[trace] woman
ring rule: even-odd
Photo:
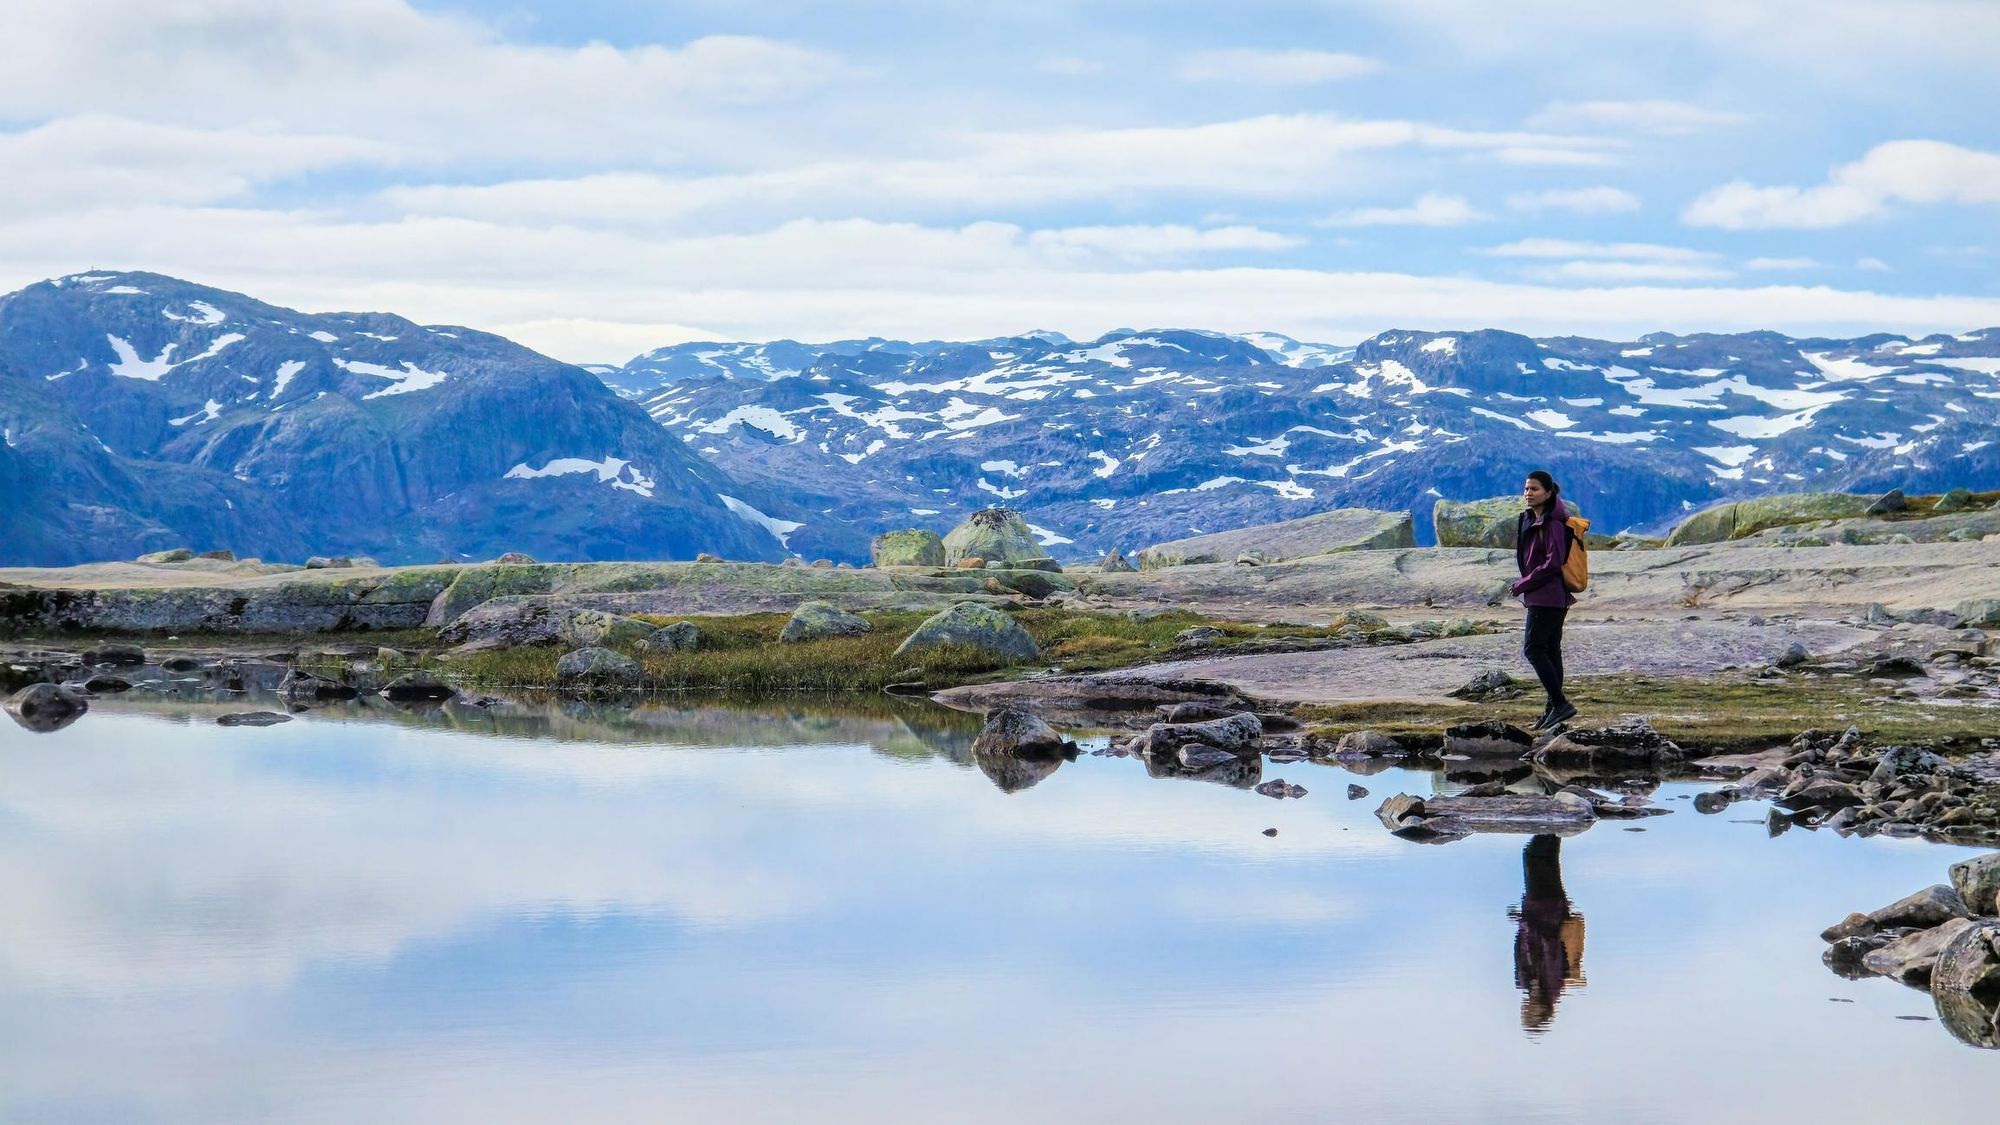
[[[1521,578],[1510,586],[1511,593],[1521,598],[1527,613],[1523,653],[1537,674],[1549,704],[1533,729],[1551,729],[1575,717],[1576,709],[1564,696],[1561,639],[1566,610],[1576,600],[1564,584],[1561,571],[1569,552],[1568,510],[1560,499],[1560,487],[1546,471],[1538,470],[1527,474],[1522,495],[1527,508],[1518,519],[1516,555]]]

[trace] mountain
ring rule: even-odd
[[[687,558],[703,550],[741,559],[778,559],[783,551],[765,512],[731,494],[732,482],[593,375],[489,334],[452,326],[424,326],[386,314],[302,314],[236,294],[150,273],[91,273],[42,282],[0,299],[0,563],[58,565],[185,545],[295,561],[314,553],[368,554],[390,563],[489,557],[509,549],[557,559]]]
[[[1652,335],[1628,343],[1569,337],[1538,340],[1502,331],[1386,332],[1349,349],[1262,334],[1242,337],[1184,330],[1118,331],[1084,344],[1042,333],[969,343],[685,344],[654,351],[603,377],[755,495],[796,499],[819,525],[950,527],[978,507],[1001,502],[1022,510],[1052,554],[1069,559],[1350,506],[1410,510],[1426,543],[1434,501],[1512,494],[1528,470],[1547,467],[1603,531],[1663,529],[1688,511],[1726,498],[1809,489],[1929,491],[2000,483],[2000,328],[1954,336],[1796,339],[1776,333]]]

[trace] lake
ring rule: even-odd
[[[1699,816],[1680,782],[1656,794],[1672,815],[1601,825],[1568,840],[1489,835],[1437,847],[1391,837],[1372,814],[1386,795],[1434,792],[1438,775],[1392,768],[1366,776],[1311,762],[1263,768],[1310,791],[1291,801],[1217,784],[1149,777],[1140,761],[1087,754],[1009,793],[970,762],[976,720],[918,703],[602,707],[568,704],[326,707],[274,728],[218,728],[213,703],[129,698],[100,702],[75,725],[40,735],[0,721],[0,1118],[16,1122],[686,1121],[691,1122],[1744,1122],[1974,1119],[1991,1112],[2000,1056],[1961,1045],[1936,1020],[1929,995],[1884,980],[1844,981],[1821,964],[1820,928],[1938,881],[1968,849],[1796,829],[1772,838],[1759,803]]]

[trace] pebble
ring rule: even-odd
[[[1263,830],[1263,834],[1267,837],[1276,837],[1278,834],[1278,829],[1274,827]]]

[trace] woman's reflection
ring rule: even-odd
[[[1551,835],[1532,836],[1523,853],[1524,892],[1521,904],[1508,912],[1519,923],[1514,945],[1515,983],[1523,992],[1521,1015],[1523,1029],[1534,1035],[1546,1030],[1552,1022],[1563,989],[1585,984],[1582,971],[1585,919],[1573,909],[1563,888],[1560,864],[1560,839]]]

